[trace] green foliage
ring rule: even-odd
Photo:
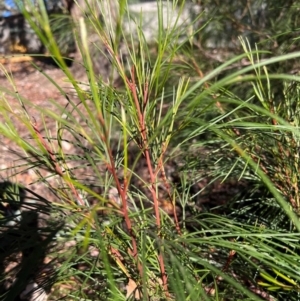
[[[158,18],[159,28],[154,45],[147,45],[142,29],[138,26],[127,36],[123,33],[121,23],[128,12],[126,1],[121,1],[119,11],[113,11],[107,16],[109,1],[90,1],[86,3],[86,10],[73,29],[87,77],[86,90],[77,81],[71,70],[67,67],[53,32],[53,27],[41,0],[39,10],[29,2],[30,11],[23,12],[74,88],[75,97],[69,97],[60,85],[48,77],[67,100],[67,108],[56,104],[57,112],[37,106],[15,93],[21,107],[17,115],[6,99],[1,99],[0,111],[6,122],[0,125],[1,134],[11,139],[25,154],[26,168],[34,169],[40,176],[40,184],[53,193],[53,201],[36,196],[40,204],[29,207],[28,212],[35,213],[45,207],[48,234],[41,244],[38,224],[23,233],[22,220],[13,228],[21,238],[21,249],[13,248],[15,241],[10,239],[8,245],[14,252],[24,252],[18,271],[17,292],[11,286],[4,300],[19,292],[32,276],[25,272],[32,257],[27,255],[31,249],[37,257],[36,267],[48,256],[55,270],[43,283],[53,287],[52,296],[54,300],[66,296],[73,300],[299,300],[299,205],[298,180],[299,75],[275,73],[273,67],[299,59],[300,54],[296,52],[266,57],[267,52],[252,48],[249,40],[239,40],[244,52],[226,61],[203,75],[193,47],[185,47],[190,37],[182,41],[175,24],[164,31],[161,7],[158,2]],[[112,64],[107,81],[95,73],[91,49],[95,45],[102,45],[101,51]],[[51,136],[46,126],[44,135],[27,112],[29,107],[35,107],[41,114],[56,123],[57,132]],[[228,18],[233,15],[226,0],[218,9],[218,16]],[[12,115],[28,129],[27,137],[21,137],[13,120]],[[5,241],[9,232],[2,218],[1,240]],[[68,153],[63,143],[70,143],[76,152]],[[8,191],[2,192],[2,202],[16,202],[7,198]],[[275,83],[280,83],[282,99],[276,93]],[[8,81],[14,90],[13,78],[6,72]],[[292,24],[295,16],[288,12],[288,23]],[[9,253],[1,251],[1,258],[8,259]],[[4,283],[5,271],[1,266],[2,279]],[[48,172],[48,176],[42,176],[42,168]],[[31,232],[33,239],[25,243]],[[259,34],[253,41],[262,41]],[[38,252],[38,245],[43,245],[42,252]],[[256,1],[255,6],[260,7],[263,3]],[[114,84],[117,73],[119,85]],[[88,183],[88,176],[92,174],[92,181]],[[214,20],[206,26],[215,26]]]

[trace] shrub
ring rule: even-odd
[[[46,226],[32,225],[30,229],[21,226],[23,219],[13,227],[23,239],[21,248],[12,249],[15,240],[10,240],[8,245],[13,251],[23,251],[22,261],[17,270],[17,282],[8,290],[5,301],[19,294],[33,276],[27,271],[33,258],[37,258],[36,267],[47,257],[51,263],[51,270],[41,286],[52,286],[52,299],[68,296],[73,300],[297,300],[299,288],[298,257],[298,156],[298,75],[268,73],[268,66],[300,57],[300,53],[291,53],[262,60],[264,51],[252,50],[246,40],[240,40],[245,53],[230,59],[204,76],[191,50],[185,46],[192,36],[187,36],[185,41],[179,40],[180,35],[175,24],[163,31],[163,19],[158,2],[158,21],[160,25],[154,45],[147,45],[139,25],[130,37],[123,35],[121,23],[128,12],[126,1],[121,1],[115,21],[111,23],[109,18],[100,19],[96,11],[105,15],[109,2],[90,1],[86,3],[86,18],[81,17],[74,30],[87,78],[86,89],[78,83],[65,62],[50,29],[48,16],[41,0],[40,7],[30,9],[37,23],[36,29],[58,65],[65,73],[74,90],[75,96],[70,97],[58,83],[51,81],[69,102],[66,108],[56,105],[58,113],[43,107],[35,107],[31,101],[15,95],[21,105],[17,115],[5,98],[1,99],[1,113],[6,122],[1,124],[1,132],[25,153],[26,168],[34,169],[40,176],[40,184],[53,193],[53,200],[45,200],[39,196],[35,196],[42,205],[31,205],[26,212],[36,213],[40,206],[47,213]],[[112,65],[108,81],[94,73],[90,36],[97,37],[102,53]],[[54,137],[45,129],[38,128],[28,113],[30,106],[57,124],[57,131]],[[284,100],[278,103],[272,100],[271,84],[274,78],[284,85]],[[8,203],[13,203],[20,190],[12,190],[8,184],[2,189]],[[12,116],[28,128],[28,136],[24,138],[19,135]],[[218,78],[221,73],[245,59],[248,64]],[[233,93],[243,83],[247,84],[247,97]],[[6,240],[10,231],[3,223],[2,239]],[[66,143],[71,144],[75,152],[70,154],[65,147]],[[32,15],[23,11],[30,23]],[[34,230],[33,240],[25,240]],[[0,254],[6,259],[9,255],[7,251]],[[11,76],[6,72],[8,80],[13,83]],[[116,72],[119,79],[116,86]]]

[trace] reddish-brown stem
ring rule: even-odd
[[[111,149],[107,139],[108,135],[106,128],[106,125],[103,117],[101,113],[100,114],[99,112],[98,117],[100,124],[102,127],[104,134],[101,135],[104,142],[108,151],[109,159],[110,163],[109,164],[109,169],[113,177],[119,194],[122,202],[122,210],[125,222],[128,230],[131,236],[132,244],[132,250],[134,258],[137,259],[138,252],[137,251],[137,245],[136,241],[135,236],[132,230],[132,226],[131,221],[129,217],[128,210],[126,195],[127,195],[127,187],[122,187],[115,168],[115,164]]]
[[[171,189],[166,176],[163,161],[163,157],[166,150],[165,144],[163,143],[162,147],[162,151],[158,161],[158,165],[156,170],[155,173],[156,177],[160,170],[161,174],[161,176],[168,194],[169,200],[172,205],[173,209],[173,214],[175,223],[175,227],[178,234],[181,235],[181,231],[177,215],[175,203],[174,205],[173,200],[171,193]]]
[[[156,224],[159,232],[160,231],[161,225],[158,200],[156,195],[155,182],[155,178],[151,162],[150,153],[147,139],[147,135],[145,123],[145,108],[148,101],[148,86],[146,83],[144,94],[143,105],[144,107],[142,111],[139,101],[136,88],[135,77],[135,71],[134,66],[131,71],[131,82],[124,74],[124,79],[128,87],[132,94],[135,105],[137,111],[140,129],[140,132],[142,140],[139,146],[141,149],[146,159],[148,169],[150,174],[150,178],[151,184],[149,188],[152,195],[154,205],[154,209],[156,218]],[[168,294],[167,278],[165,270],[163,255],[160,250],[158,257],[159,262],[162,281],[165,292]],[[107,41],[104,41],[105,45],[107,49],[111,55],[115,60],[119,69],[122,70],[122,65],[117,54],[115,54],[113,50]],[[126,204],[126,200],[124,197],[124,192],[119,184],[117,188],[121,196],[123,195],[122,199],[122,203]],[[119,179],[114,175],[116,182]],[[115,173],[114,168],[112,168],[114,174]]]
[[[133,96],[133,98],[138,114],[140,130],[142,141],[140,146],[145,157],[150,177],[150,185],[149,189],[151,193],[154,205],[154,210],[156,219],[156,223],[158,231],[160,236],[161,225],[159,209],[159,204],[156,193],[156,189],[155,185],[156,181],[155,174],[153,170],[148,142],[147,132],[145,123],[144,112],[142,113],[137,93],[136,89],[135,74],[134,68],[132,68],[131,73],[131,82],[127,81],[130,90]],[[161,277],[164,289],[166,293],[168,292],[167,277],[165,269],[164,261],[162,253],[160,249],[158,256],[158,259],[160,267]],[[144,100],[143,103],[147,103],[147,100]]]
[[[64,176],[63,172],[60,166],[57,162],[56,157],[51,148],[45,140],[40,131],[37,127],[35,123],[31,122],[31,124],[35,133],[36,134],[38,139],[43,146],[47,152],[48,156],[49,156],[51,165],[53,166],[54,170],[59,176],[63,178]],[[72,192],[76,198],[79,204],[79,205],[84,206],[84,202],[78,193],[76,189],[72,183],[68,181],[67,180],[67,184]]]
[[[236,251],[234,250],[230,250],[229,253],[227,260],[222,270],[222,272],[226,272],[229,268],[231,264],[236,253]],[[220,280],[218,276],[216,276],[215,279],[216,279],[216,283],[219,284]],[[208,290],[208,294],[211,294],[213,288],[212,287]]]
[[[150,176],[151,186],[149,187],[153,198],[157,226],[159,230],[161,226],[160,220],[159,207],[158,200],[156,194],[156,190],[155,185],[156,181],[155,174],[154,174],[151,162],[150,150],[149,149],[145,122],[140,106],[136,90],[134,68],[132,68],[131,77],[132,75],[132,83],[130,87],[138,113],[139,120],[140,124],[140,131],[142,138],[142,150],[145,156],[148,169]]]

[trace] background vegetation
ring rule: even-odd
[[[153,42],[147,44],[142,27],[135,26],[127,36],[122,29],[123,20],[128,18],[127,2],[120,0],[118,10],[109,11],[110,1],[88,1],[80,18],[71,20],[75,40],[87,78],[86,86],[81,85],[68,67],[52,31],[55,18],[50,21],[43,2],[39,1],[36,7],[28,0],[22,12],[43,42],[47,50],[73,86],[75,95],[70,97],[58,83],[52,82],[68,101],[68,107],[59,107],[59,114],[42,107],[35,108],[58,125],[56,135],[42,134],[27,112],[35,104],[17,95],[22,113],[15,114],[6,99],[2,97],[0,109],[5,122],[1,124],[1,133],[21,148],[27,163],[24,168],[31,168],[41,175],[40,184],[53,193],[53,200],[47,200],[24,187],[4,182],[2,188],[3,213],[1,221],[1,262],[8,262],[18,253],[22,254],[19,264],[8,272],[1,266],[3,300],[15,299],[34,278],[41,296],[47,292],[50,300],[299,300],[299,295],[299,167],[299,85],[298,18],[299,4],[295,1],[258,1],[233,3],[229,1],[200,1],[204,12],[185,28],[173,24],[163,28],[165,21],[158,1],[158,31]],[[24,139],[18,134],[12,118],[13,114],[28,130],[28,136]],[[107,77],[98,71],[96,61],[99,57],[109,63]],[[182,10],[186,3],[173,1],[174,13]],[[77,153],[68,154],[63,142],[72,143]],[[6,290],[8,277],[17,280]],[[92,181],[86,183],[87,172],[93,175]],[[31,203],[24,199],[24,193],[30,194]],[[45,169],[50,176],[42,176]],[[8,82],[13,80],[7,72]]]

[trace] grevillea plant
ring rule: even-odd
[[[299,77],[295,75],[269,73],[268,68],[274,64],[300,57],[299,52],[260,60],[266,52],[254,50],[243,40],[239,41],[245,51],[208,72],[202,70],[201,60],[193,47],[193,36],[202,32],[196,29],[197,20],[181,24],[180,17],[185,7],[184,1],[157,2],[157,31],[152,42],[147,41],[142,23],[143,14],[134,19],[130,12],[127,1],[90,1],[74,3],[78,17],[69,16],[78,51],[72,67],[68,67],[52,33],[55,16],[49,16],[42,0],[37,5],[28,0],[21,8],[26,19],[43,42],[48,53],[65,75],[69,88],[54,80],[36,65],[36,69],[44,75],[66,99],[67,106],[63,106],[49,99],[55,109],[49,109],[19,95],[12,75],[2,67],[10,88],[1,87],[0,111],[3,121],[0,125],[0,134],[10,139],[15,151],[25,163],[19,164],[18,169],[30,169],[36,173],[40,187],[52,195],[50,199],[34,196],[43,206],[49,233],[41,235],[41,225],[34,224],[35,241],[22,239],[24,259],[16,272],[18,281],[7,289],[6,299],[17,296],[32,279],[24,272],[29,266],[26,253],[34,244],[38,266],[51,261],[51,271],[35,289],[48,288],[49,299],[92,300],[297,300],[300,276],[298,272],[298,232],[300,228],[298,213],[297,145],[298,137],[297,106]],[[284,98],[279,104],[272,100],[272,79],[282,82]],[[5,93],[12,95],[19,103],[17,111],[7,99]],[[104,75],[95,69],[98,60],[108,67]],[[76,79],[74,70],[80,67],[86,81]],[[29,132],[25,137],[19,134],[17,123]],[[245,88],[245,98],[235,92],[239,86]],[[39,212],[40,206],[30,204],[29,212]],[[55,133],[48,131],[49,119],[56,129]],[[124,22],[131,25],[129,33],[124,30]],[[5,238],[8,232],[5,225],[1,225]],[[220,191],[229,180],[226,192]],[[1,258],[9,258],[7,253],[0,253]],[[39,123],[30,111],[41,118]],[[3,269],[2,284],[7,275]],[[45,246],[38,253],[38,245]]]

